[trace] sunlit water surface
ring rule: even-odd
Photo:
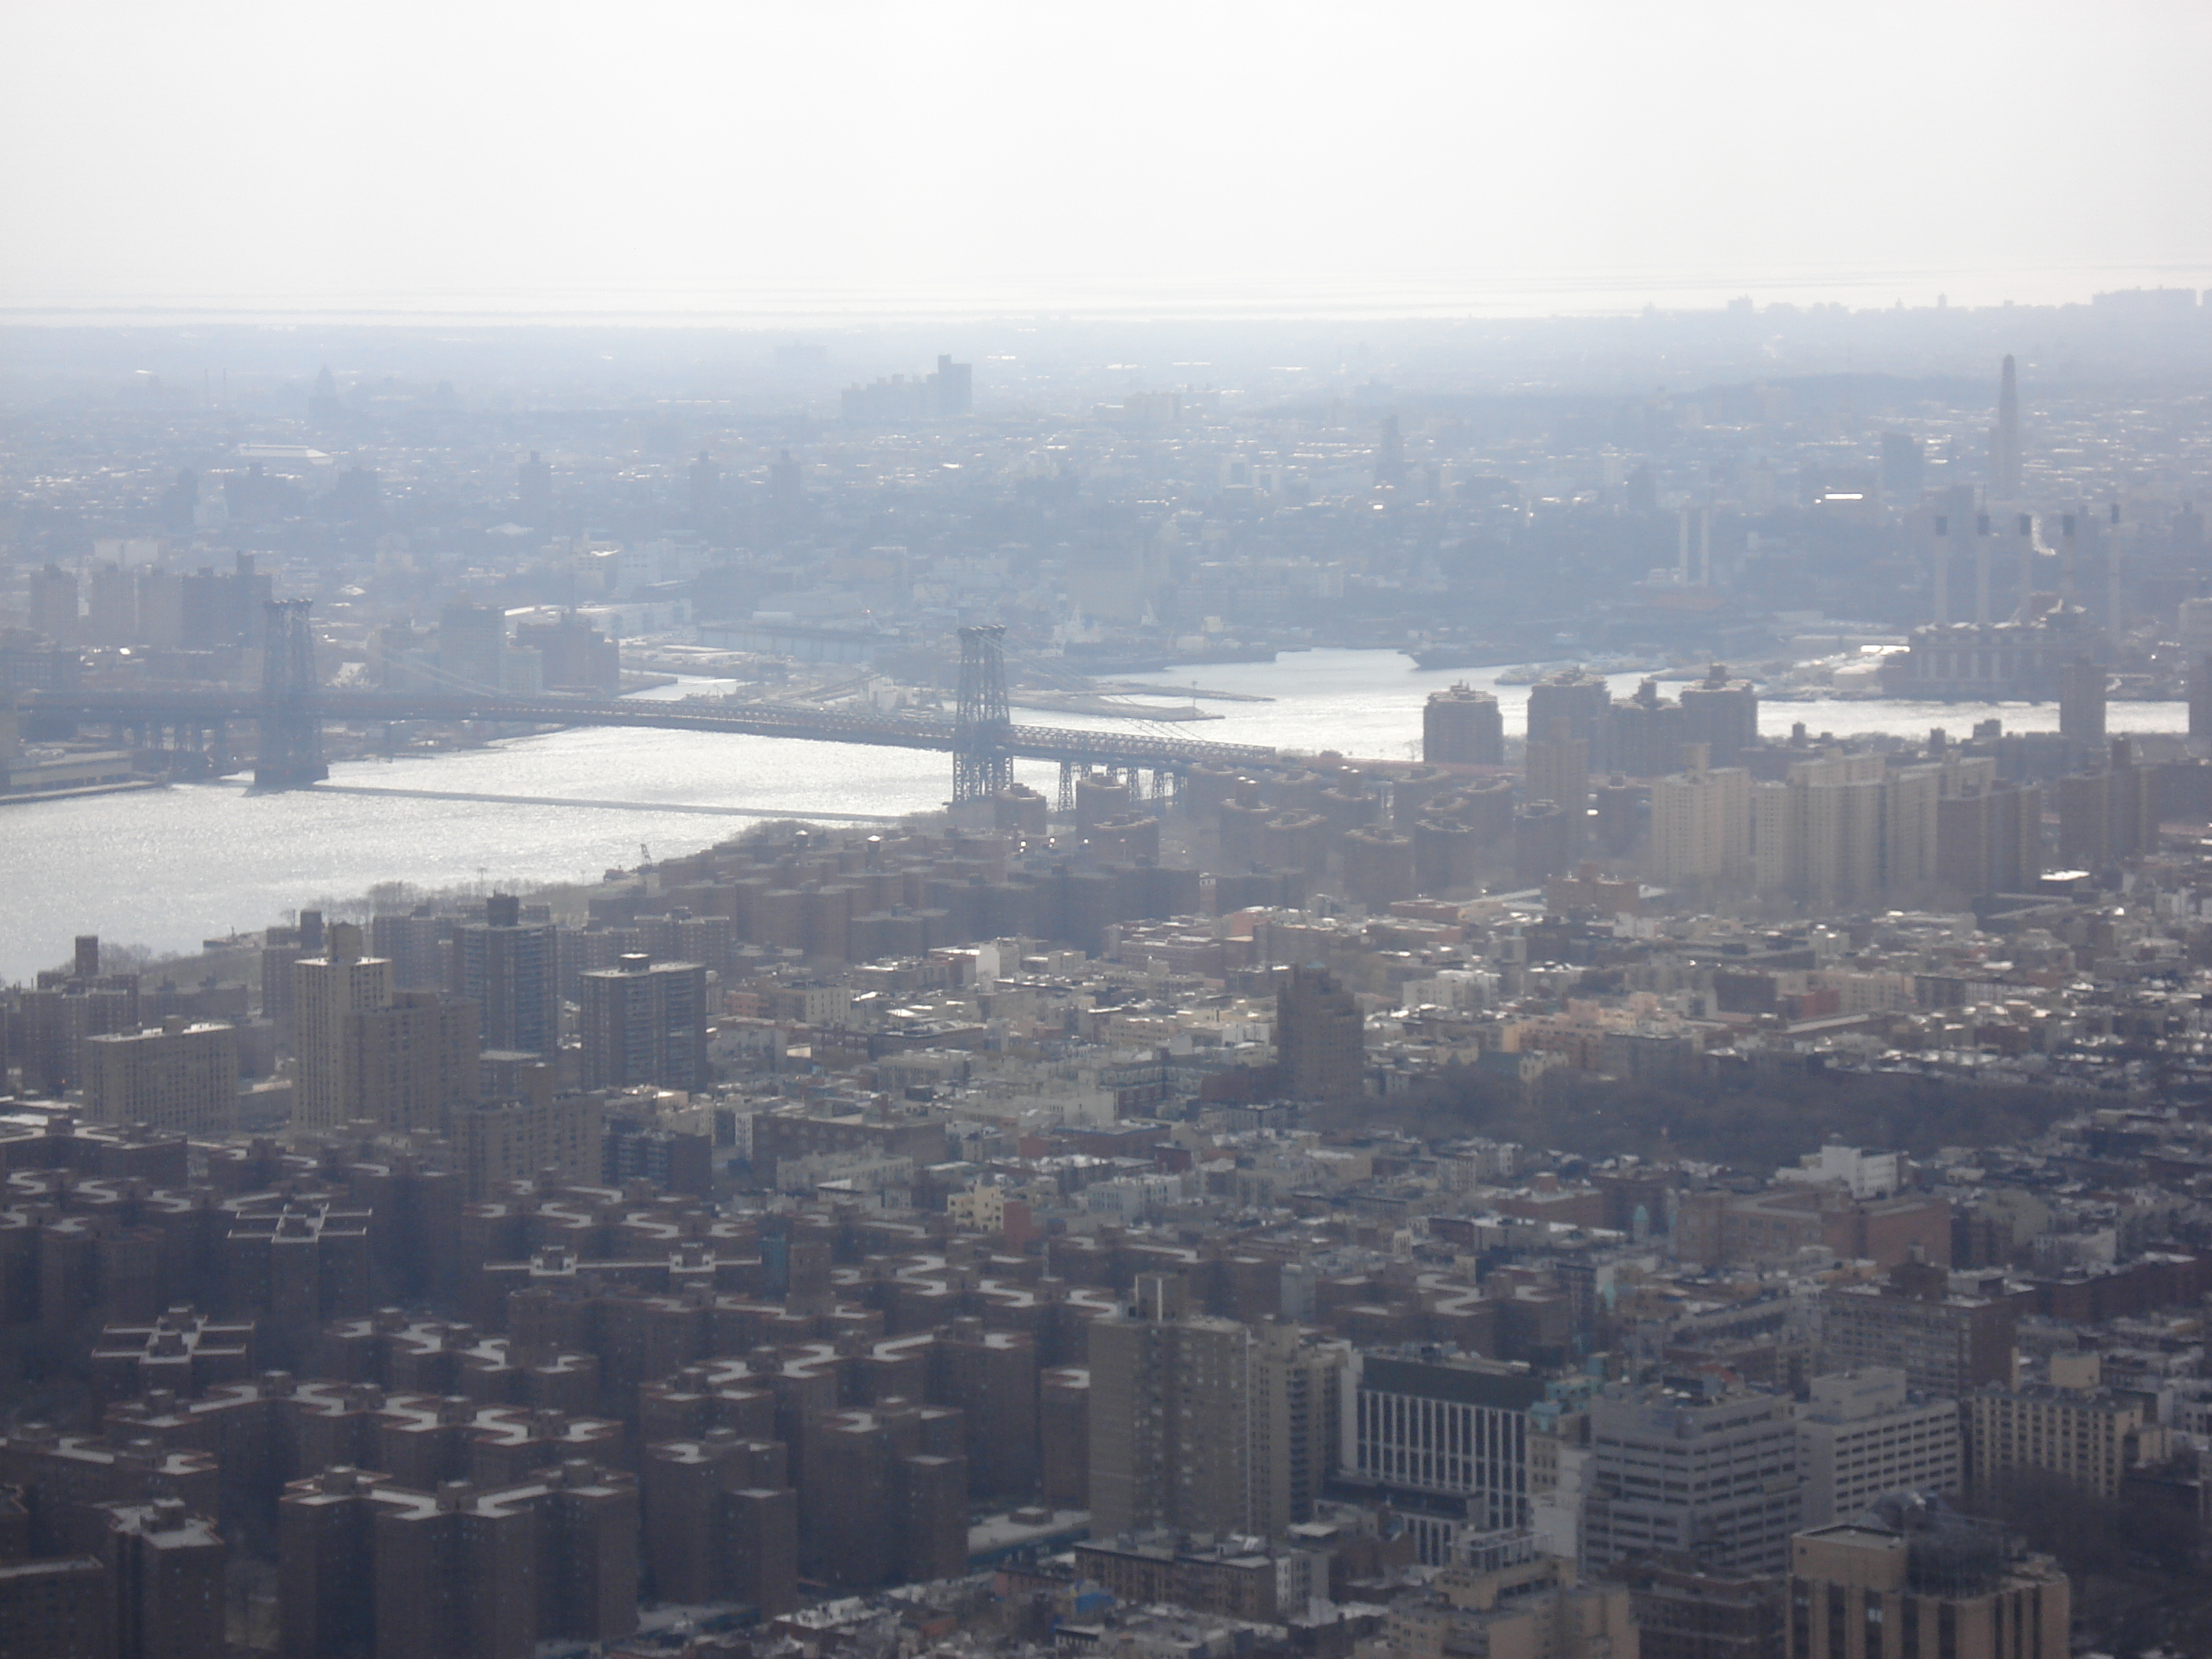
[[[637,810],[610,810],[305,791],[258,796],[233,785],[191,786],[0,809],[0,981],[19,979],[64,960],[79,932],[167,952],[193,950],[202,939],[264,925],[301,906],[357,896],[380,882],[431,887],[598,879],[606,868],[691,849],[740,832],[750,820],[664,810],[669,805],[721,806],[771,812],[892,815],[940,805],[950,791],[950,758],[940,754],[718,734],[602,729],[557,732],[460,753],[334,765],[334,785],[635,802]],[[1267,696],[1270,702],[1209,702],[1222,720],[1151,728],[1193,738],[1400,759],[1417,754],[1421,708],[1430,691],[1460,680],[1497,690],[1509,733],[1521,731],[1527,687],[1495,685],[1496,670],[1418,672],[1396,652],[1334,650],[1284,654],[1273,663],[1194,666],[1132,679]],[[1993,714],[2010,730],[2056,729],[2057,706],[1826,702],[1765,705],[1761,728],[1779,736],[1802,720],[1814,733],[1921,732],[1938,724],[1958,734]],[[2114,703],[2109,719],[2114,731],[2170,732],[2186,729],[2185,704]],[[1021,764],[1017,775],[1049,794],[1057,775],[1050,765]],[[1021,721],[1095,726],[1110,722],[1017,709]],[[672,696],[708,688],[696,681],[658,693]],[[1638,675],[1615,677],[1616,691],[1632,690]]]

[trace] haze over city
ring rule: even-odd
[[[2202,5],[460,6],[16,7],[0,23],[0,1652],[74,1659],[2142,1659],[2212,1652],[2212,145]]]
[[[618,24],[595,5],[90,5],[21,9],[11,20],[0,118],[12,165],[0,177],[0,300],[11,307],[208,306],[483,313],[978,313],[1036,306],[1103,313],[1547,314],[1760,296],[1863,304],[2070,301],[2105,287],[2202,283],[2212,264],[2211,119],[2194,88],[2212,33],[2201,5],[2025,3],[1817,5],[654,6]]]

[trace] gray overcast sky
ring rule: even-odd
[[[1742,292],[1867,302],[2067,299],[2139,282],[2212,284],[2212,0],[1926,0],[1462,3],[754,4],[257,3],[12,0],[0,9],[0,305],[217,304],[485,309],[1194,308],[1579,309]]]

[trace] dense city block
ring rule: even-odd
[[[0,839],[60,832],[113,850],[106,880],[63,891],[20,862],[0,908],[0,1653],[113,1659],[1098,1655],[1103,1659],[2026,1659],[2212,1650],[2212,572],[2209,309],[2191,289],[2136,289],[2057,307],[1735,306],[1547,324],[1019,323],[805,332],[11,326],[0,555]],[[398,866],[368,865],[343,838],[410,811]],[[320,856],[312,886],[259,869]]]

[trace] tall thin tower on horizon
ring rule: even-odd
[[[2021,454],[2015,359],[2008,353],[2002,361],[1996,423],[1990,434],[1990,489],[1994,495],[2007,500],[2018,499],[2021,484]]]

